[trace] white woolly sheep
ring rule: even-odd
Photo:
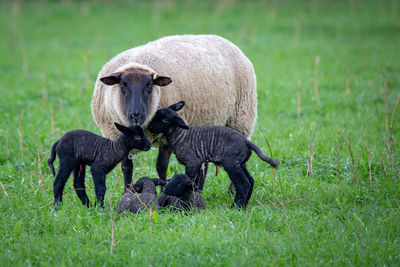
[[[248,138],[251,136],[255,123],[257,110],[256,79],[252,64],[239,48],[229,41],[216,35],[179,35],[165,37],[138,47],[127,50],[117,55],[104,65],[97,77],[92,100],[92,112],[94,120],[101,130],[104,136],[115,140],[119,134],[113,127],[114,120],[124,125],[141,125],[145,129],[157,110],[168,106],[180,100],[187,102],[187,107],[181,115],[189,126],[224,125],[238,131]],[[170,156],[172,152],[162,137],[159,143],[159,153],[157,159],[156,166],[159,178],[165,180]],[[128,157],[121,163],[126,187],[131,183],[133,166],[132,162]],[[155,136],[146,131],[146,135],[151,142],[155,141]],[[168,86],[161,90],[160,86]]]

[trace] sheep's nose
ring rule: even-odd
[[[136,111],[132,113],[131,112],[130,117],[132,119],[139,119],[141,116],[139,112],[137,111]]]
[[[138,125],[142,123],[143,121],[143,114],[142,114],[137,111],[134,112],[129,114],[129,119],[133,124]]]

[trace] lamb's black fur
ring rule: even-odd
[[[142,128],[137,126],[128,128],[115,122],[115,126],[123,134],[115,140],[111,140],[97,135],[88,131],[82,130],[74,130],[66,133],[57,141],[53,144],[50,157],[47,161],[55,178],[53,185],[54,197],[55,204],[60,204],[62,201],[63,190],[66,182],[73,170],[74,174],[74,180],[73,185],[75,190],[83,205],[90,206],[89,201],[85,189],[85,169],[86,165],[91,166],[91,173],[93,178],[96,196],[96,205],[98,202],[102,208],[106,187],[105,180],[107,174],[123,159],[127,157],[130,150],[135,149],[146,151],[150,149],[150,143],[146,137]],[[56,154],[59,158],[60,166],[56,176],[53,163],[56,160]]]
[[[158,205],[161,207],[171,207],[180,210],[189,210],[193,208],[201,210],[206,208],[206,204],[203,198],[192,181],[187,175],[183,174],[176,174],[167,184],[163,189],[162,193],[158,200]]]
[[[158,110],[150,124],[148,130],[154,134],[163,133],[169,145],[172,149],[178,160],[182,164],[186,167],[186,173],[192,180],[193,178],[201,191],[204,184],[204,176],[202,168],[206,163],[211,162],[222,166],[227,172],[236,190],[236,194],[234,202],[238,207],[246,206],[252,194],[254,184],[254,180],[247,169],[245,164],[249,159],[253,150],[262,160],[267,162],[276,169],[279,163],[264,155],[260,149],[238,132],[228,127],[222,126],[188,127],[183,120],[176,112],[184,106],[185,102],[181,101],[166,108]]]
[[[127,188],[124,193],[117,209],[118,213],[120,213],[124,211],[128,211],[136,214],[140,212],[149,208],[155,209],[158,207],[157,202],[157,197],[156,186],[160,185],[162,186],[166,184],[166,182],[162,180],[155,178],[141,177],[132,187],[134,188]]]

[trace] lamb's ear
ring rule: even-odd
[[[137,183],[133,185],[132,184],[133,190],[134,188],[133,193],[141,193],[143,189],[143,183]]]
[[[153,183],[157,186],[159,185],[163,186],[166,185],[166,182],[160,179],[156,178],[152,178]]]
[[[125,134],[127,134],[131,133],[131,130],[127,127],[120,124],[116,122],[114,122],[114,124],[119,131]]]
[[[185,124],[185,123],[182,118],[178,117],[177,116],[174,120],[178,127],[183,128],[181,129],[186,129],[186,130],[190,128]]]
[[[158,74],[154,74],[153,77],[153,84],[160,86],[165,86],[169,85],[172,81],[172,79],[168,77],[164,76],[159,76]]]
[[[185,101],[180,101],[172,105],[167,108],[171,109],[175,111],[178,111],[184,107],[185,105]]]
[[[113,85],[119,83],[120,83],[121,79],[122,73],[118,72],[116,73],[114,73],[109,76],[104,77],[100,78],[100,81],[107,85]]]

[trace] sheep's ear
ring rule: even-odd
[[[164,76],[159,76],[158,74],[154,74],[153,77],[153,84],[160,86],[165,86],[169,85],[172,81],[172,79],[168,77]]]
[[[176,117],[174,120],[178,127],[183,128],[181,129],[186,129],[186,130],[190,128],[185,124],[185,123],[183,119],[179,117]]]
[[[120,83],[121,79],[122,73],[115,73],[105,77],[100,78],[100,81],[107,85],[112,85]]]
[[[152,178],[153,183],[157,186],[160,186],[158,185],[162,186],[166,185],[166,182],[160,179],[156,178]]]
[[[128,134],[132,131],[127,127],[122,125],[116,122],[114,122],[114,124],[119,131],[125,134]]]
[[[185,105],[185,101],[180,101],[172,105],[167,108],[171,109],[175,111],[178,111],[184,107]]]
[[[143,183],[137,183],[133,185],[132,186],[134,190],[133,193],[136,193],[134,192],[138,193],[142,192],[143,188]]]

